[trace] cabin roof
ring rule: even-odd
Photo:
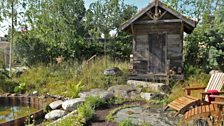
[[[150,3],[149,5],[144,8],[131,18],[125,22],[120,26],[120,29],[125,31],[137,20],[145,14],[154,7],[157,6],[165,10],[169,13],[177,18],[183,22],[184,27],[183,31],[189,34],[192,33],[192,32],[196,26],[197,22],[184,16],[172,8],[158,0],[154,0],[156,1]]]

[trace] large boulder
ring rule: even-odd
[[[54,110],[54,109],[58,109],[61,108],[63,101],[61,100],[57,100],[59,101],[55,101],[49,104],[50,108]]]
[[[74,99],[66,100],[66,101],[62,103],[62,108],[67,111],[72,111],[77,109],[77,106],[85,101],[83,98],[78,98]]]
[[[50,112],[45,115],[45,119],[50,120],[55,120],[64,116],[67,114],[66,111],[62,110],[54,110]]]
[[[107,91],[103,89],[97,89],[99,88],[95,89],[91,89],[90,91],[84,92],[80,92],[79,95],[80,98],[84,98],[84,99],[90,96],[97,97],[101,98],[105,100],[108,100],[114,97],[113,93]]]
[[[113,68],[109,68],[105,70],[104,71],[104,75],[112,75],[110,76],[122,74],[122,71],[117,67],[111,67]]]
[[[108,89],[109,92],[113,93],[116,97],[125,98],[132,98],[136,97],[136,93],[139,92],[134,88],[128,85],[117,85],[113,86],[109,88]]]
[[[143,92],[140,94],[141,98],[142,98],[146,100],[161,100],[165,98],[165,95],[164,94],[156,93],[143,93]]]
[[[170,92],[170,88],[169,85],[168,85],[161,83],[149,82],[143,81],[129,80],[128,79],[127,84],[133,87],[136,87],[149,88],[154,91],[158,92],[162,92],[166,93]]]

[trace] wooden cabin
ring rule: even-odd
[[[190,34],[196,26],[196,22],[182,15],[167,5],[158,0],[155,0],[146,7],[139,12],[133,17],[120,26],[121,30],[125,31],[133,35],[133,53],[131,57],[131,70],[130,79],[142,80],[167,80],[168,77],[172,77],[176,79],[184,79],[183,68],[183,32]]]

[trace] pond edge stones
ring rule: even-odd
[[[62,108],[67,111],[72,111],[76,109],[78,105],[84,102],[86,100],[82,98],[78,98],[74,99],[66,100],[66,101],[62,103]]]
[[[113,93],[110,92],[103,89],[95,88],[97,89],[92,89],[89,91],[84,92],[80,92],[78,95],[79,97],[84,99],[91,96],[96,97],[98,97],[104,100],[108,100],[114,97]]]
[[[49,105],[52,110],[61,108],[63,101],[62,100],[59,100],[55,101],[49,104]]]
[[[50,112],[45,115],[45,119],[50,120],[55,120],[64,116],[67,114],[66,111],[62,110],[54,110]]]

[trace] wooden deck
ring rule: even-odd
[[[127,79],[132,80],[138,80],[145,81],[160,82],[167,82],[167,79],[172,80],[184,80],[184,75],[169,75],[169,76],[166,74],[149,74],[151,73],[145,74],[135,74],[131,73],[130,75],[129,73],[129,78]]]

